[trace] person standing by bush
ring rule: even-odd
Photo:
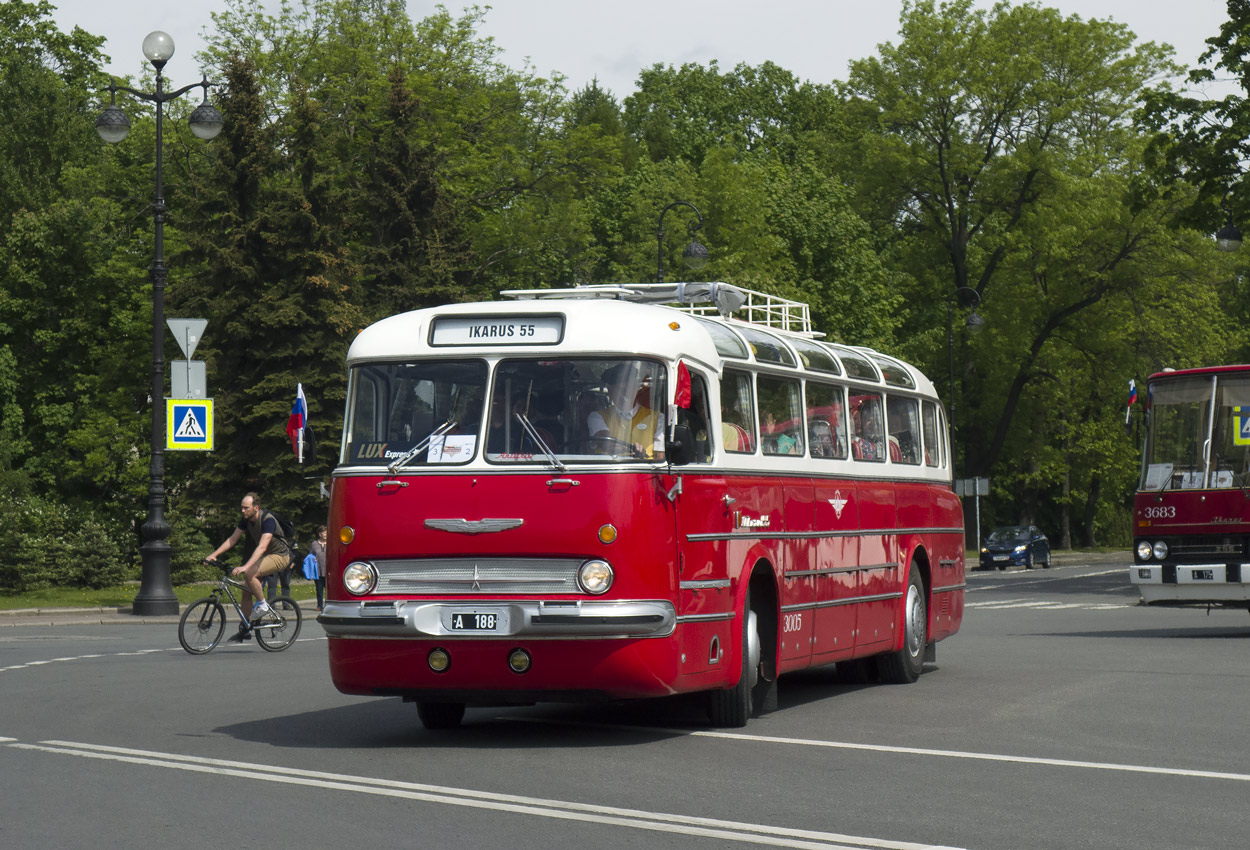
[[[323,611],[324,602],[324,594],[326,583],[326,553],[327,529],[326,525],[319,525],[316,530],[314,539],[309,547],[309,554],[305,561],[305,575],[313,580],[315,584],[317,604],[317,612]],[[315,564],[307,564],[308,558],[315,558]],[[311,574],[315,569],[315,574]]]

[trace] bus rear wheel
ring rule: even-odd
[[[755,695],[761,679],[760,672],[761,647],[757,614],[750,607],[750,596],[749,591],[744,605],[742,635],[741,668],[739,680],[735,686],[729,689],[708,692],[707,714],[712,725],[720,727],[740,728],[746,725],[755,707]]]
[[[416,703],[418,716],[424,728],[431,730],[438,730],[455,728],[459,726],[465,713],[465,707],[464,703],[442,702],[433,702],[421,700]]]
[[[914,562],[909,569],[908,583],[904,601],[903,618],[903,640],[901,649],[878,657],[878,667],[881,679],[885,683],[904,684],[916,682],[922,673],[927,639],[927,610],[924,583]]]

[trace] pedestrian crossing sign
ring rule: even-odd
[[[196,450],[209,451],[213,449],[213,399],[166,399],[166,426],[167,438],[166,449],[171,450]]]
[[[1234,428],[1233,431],[1233,441],[1235,445],[1247,446],[1250,445],[1250,407],[1236,406],[1232,409],[1234,414],[1233,419]]]

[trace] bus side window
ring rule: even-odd
[[[847,455],[846,425],[841,387],[809,381],[806,384],[806,412],[810,453],[814,458],[846,459]]]
[[[918,400],[888,394],[887,399],[887,425],[890,457],[892,461],[915,465],[919,465],[921,441]]]
[[[757,381],[761,428],[761,445],[764,455],[804,455],[803,417],[800,405],[800,386],[797,380],[760,376]]]
[[[750,375],[726,370],[721,382],[721,435],[725,451],[739,453],[754,453],[754,404]]]
[[[936,406],[933,402],[925,401],[922,406],[922,425],[924,441],[924,462],[926,466],[935,467],[940,465],[940,445],[937,438],[937,421]]]
[[[711,439],[709,429],[710,415],[707,386],[705,379],[701,374],[691,372],[691,399],[689,408],[679,408],[677,412],[677,424],[688,427],[695,440],[694,452],[691,457],[691,462],[706,463],[711,461]]]

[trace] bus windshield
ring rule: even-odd
[[[665,373],[660,363],[638,359],[567,359],[563,360],[507,360],[498,364],[490,400],[490,415],[485,437],[485,457],[488,462],[508,463],[545,461],[547,449],[561,461],[652,461],[664,459]]]
[[[1232,374],[1192,376],[1161,380],[1152,384],[1150,393],[1151,423],[1144,459],[1141,490],[1179,490],[1244,486],[1250,482],[1250,431],[1243,424],[1250,421],[1250,375]]]
[[[352,369],[350,413],[342,460],[343,464],[403,468],[468,462],[482,452],[487,462],[499,464],[585,462],[651,462],[664,460],[665,410],[665,369],[659,362],[639,359],[513,359],[497,363],[493,380],[488,382],[488,363],[478,360],[362,364]]]

